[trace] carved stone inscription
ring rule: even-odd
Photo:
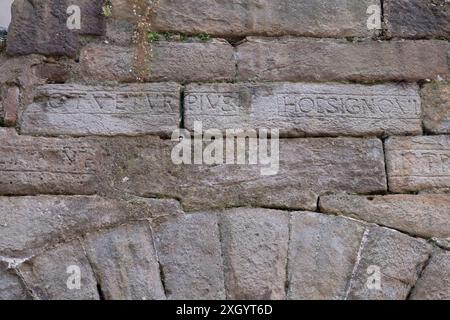
[[[180,87],[175,84],[169,83],[167,84],[135,84],[116,87],[94,87],[75,85],[48,85],[40,87],[34,103],[27,107],[21,119],[21,128],[23,134],[54,135],[69,135],[80,136],[92,134],[99,135],[127,135],[150,134],[167,134],[178,128],[179,118],[179,103]]]
[[[394,134],[421,134],[421,104],[418,88],[414,85],[377,85],[373,86],[334,84],[285,84],[226,84],[192,85],[187,87],[185,99],[185,121],[187,128],[192,129],[194,121],[202,121],[204,129],[213,128],[223,129],[248,127],[257,128],[278,128],[286,135],[292,136],[313,135],[362,135],[373,134],[380,135],[385,133]]]

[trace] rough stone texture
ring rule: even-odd
[[[22,134],[39,135],[70,135],[74,136],[93,135],[127,135],[150,134],[170,135],[172,131],[179,127],[180,97],[180,86],[173,83],[162,83],[160,84],[137,84],[109,87],[70,85],[46,85],[38,88],[34,103],[28,106],[22,115],[20,125]]]
[[[233,79],[235,75],[234,48],[224,40],[214,39],[207,42],[196,41],[184,42],[178,42],[160,41],[152,43],[152,56],[149,60],[150,66],[150,73],[147,77],[149,81],[173,81],[180,82],[213,81],[225,81]],[[89,44],[81,52],[81,65],[80,69],[81,77],[85,80],[103,80],[129,82],[136,82],[136,75],[134,71],[134,47],[125,47],[96,44]]]
[[[62,64],[55,63],[51,63],[45,62],[47,63],[42,63],[35,66],[36,75],[40,78],[44,79],[49,83],[64,83],[69,80],[70,73],[67,67]]]
[[[26,300],[30,299],[29,295],[26,290],[22,282],[16,273],[12,269],[8,269],[8,264],[0,261],[0,300]]]
[[[425,84],[421,92],[422,96],[424,117],[424,127],[428,132],[440,134],[446,134],[450,133],[450,82],[434,82],[429,84]]]
[[[47,55],[60,55],[75,56],[78,49],[78,34],[89,35],[102,35],[105,29],[105,25],[102,15],[102,9],[103,1],[95,0],[77,0],[76,3],[80,8],[82,18],[80,30],[70,30],[67,26],[67,20],[70,15],[66,13],[68,7],[74,3],[68,0],[57,1],[39,0],[18,0],[13,3],[12,10],[13,18],[9,29],[7,45],[7,52],[10,54],[28,54],[37,53]]]
[[[165,288],[168,299],[182,300],[189,299],[225,299],[225,294],[221,251],[217,221],[217,216],[209,213],[205,214],[197,213],[177,217],[157,223],[154,228],[155,244],[160,261]]]
[[[234,209],[220,213],[220,223],[224,261],[225,285],[228,299],[236,300],[249,299],[277,300],[285,299],[286,270],[289,236],[289,215],[281,211],[258,209]]]
[[[163,215],[177,215],[180,211],[177,201],[170,200],[161,200],[153,199],[125,202],[93,196],[38,196],[36,197],[0,197],[0,255],[20,257],[31,255],[35,250],[48,245],[72,238],[76,235],[113,226],[131,220],[146,219]]]
[[[97,174],[101,164],[103,155],[96,144],[75,139],[58,139],[18,136],[14,129],[8,129],[0,128],[0,195],[30,195],[46,193],[55,194],[92,194],[96,192],[99,184]]]
[[[445,78],[449,73],[447,61],[447,55],[448,45],[446,41],[431,40],[427,41],[398,41],[382,42],[366,41],[353,43],[342,40],[294,38],[288,37],[278,39],[249,37],[246,42],[237,47],[238,79],[245,80],[294,81],[325,81],[342,80],[363,81],[367,82],[378,81],[403,80],[412,81],[427,79]]]
[[[194,121],[202,121],[203,129],[260,128],[280,128],[282,136],[292,136],[313,135],[317,136],[348,135],[421,134],[421,119],[420,98],[417,85],[382,85],[370,86],[335,84],[256,84],[242,83],[240,84],[224,84],[188,85],[185,91],[185,126],[190,130],[194,129]]]
[[[389,36],[405,38],[434,38],[441,37],[450,39],[450,3],[445,0],[431,0],[427,1],[421,0],[384,0],[384,18]]]
[[[288,275],[288,299],[315,300],[319,299],[340,300],[346,297],[347,284],[352,274],[353,267],[356,261],[360,244],[365,228],[361,224],[346,218],[329,216],[313,212],[293,212],[291,216],[291,220]]]
[[[369,227],[363,238],[357,262],[348,287],[347,299],[354,300],[405,300],[416,281],[425,263],[431,254],[432,247],[423,240],[417,239],[389,229],[377,227]],[[371,266],[376,266],[380,269],[381,290],[374,289],[370,289],[367,285],[371,280],[369,271]]]
[[[426,238],[438,237],[439,238],[450,238],[450,195],[397,195],[375,196],[362,196],[342,194],[338,195],[325,195],[320,198],[320,207],[322,212],[332,213],[349,216],[362,220],[397,229],[407,233]]]
[[[387,171],[389,180],[389,189],[393,192],[401,192],[418,191],[428,189],[433,189],[446,188],[450,187],[450,136],[425,136],[421,137],[391,137],[385,142]]]
[[[146,197],[162,196],[180,199],[186,210],[200,210],[206,208],[219,208],[241,206],[256,206],[305,210],[316,210],[317,194],[329,191],[341,191],[369,193],[386,191],[386,182],[382,144],[379,139],[335,138],[320,138],[316,139],[280,139],[279,174],[263,176],[260,169],[269,168],[266,164],[252,165],[223,164],[214,166],[202,165],[174,165],[171,159],[171,151],[176,142],[153,139],[135,139],[124,143],[118,142],[111,146],[110,154],[114,155],[115,168],[112,172],[116,189]]]
[[[123,226],[112,229],[90,234],[86,238],[86,251],[93,268],[101,287],[104,298],[110,300],[146,300],[165,299],[164,290],[161,281],[159,267],[155,250],[153,244],[152,233],[149,225],[147,221]]]
[[[96,281],[92,270],[79,241],[73,241],[73,242],[61,245],[37,256],[19,266],[19,271],[27,285],[31,290],[34,297],[43,300],[99,300]],[[69,277],[74,274],[72,270],[67,268],[73,266],[79,267],[81,279],[80,289],[68,287]]]
[[[337,0],[327,1],[327,6],[322,6],[314,0],[283,0],[275,2],[268,0],[249,0],[245,1],[233,0],[228,1],[212,0],[187,0],[181,2],[172,0],[161,0],[154,18],[153,26],[154,30],[178,32],[192,34],[208,33],[212,35],[231,36],[243,36],[251,34],[270,35],[297,35],[331,37],[362,36],[369,36],[373,34],[366,26],[367,17],[366,10],[372,4],[380,5],[379,0]],[[127,0],[113,0],[113,17],[122,20],[132,20],[133,15]]]
[[[438,252],[433,255],[428,264],[422,273],[413,290],[410,297],[413,300],[450,300],[450,252]]]
[[[16,86],[11,86],[6,89],[5,96],[2,103],[3,105],[3,112],[4,124],[7,126],[14,126],[16,123],[19,109],[20,97],[20,89]]]

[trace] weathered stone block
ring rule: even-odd
[[[137,84],[109,87],[73,85],[46,85],[39,88],[34,103],[28,106],[22,114],[20,125],[22,134],[39,135],[70,135],[74,136],[95,135],[127,135],[150,134],[170,135],[172,131],[179,127],[180,109],[180,86],[173,83],[163,84]]]
[[[450,133],[450,82],[433,82],[435,83],[425,84],[421,92],[422,96],[424,117],[424,125],[426,130],[432,133],[445,134]]]
[[[19,110],[20,96],[20,89],[16,86],[10,86],[5,91],[5,96],[2,103],[3,105],[3,112],[4,124],[7,126],[15,126],[17,119]]]
[[[162,269],[167,297],[169,299],[224,299],[225,295],[221,249],[216,214],[191,214],[169,219],[154,225],[155,244]]]
[[[289,215],[282,211],[259,209],[233,209],[220,213],[220,223],[224,261],[225,286],[227,291],[227,298],[234,300],[250,299],[277,300],[285,299],[286,270],[289,238]]]
[[[32,291],[34,296],[41,300],[99,300],[99,295],[97,289],[97,284],[92,269],[79,241],[73,241],[49,250],[25,262],[19,266],[19,270],[27,285]],[[76,277],[80,276],[79,285]]]
[[[450,300],[450,252],[436,252],[431,258],[428,264],[422,273],[415,286],[410,298],[413,300]]]
[[[18,275],[12,270],[8,268],[8,264],[0,261],[0,300],[26,300],[30,299],[30,297]]]
[[[267,169],[269,165],[262,163],[256,165],[244,164],[231,164],[207,165],[173,164],[171,157],[172,148],[178,143],[156,139],[135,139],[122,142],[118,141],[112,145],[110,153],[114,158],[115,169],[110,172],[114,175],[113,185],[119,190],[146,197],[162,196],[180,199],[186,210],[200,210],[206,208],[218,208],[242,206],[260,206],[276,208],[287,208],[303,210],[315,210],[318,194],[335,191],[359,192],[364,193],[382,192],[386,190],[386,182],[383,150],[381,141],[377,139],[337,138],[320,138],[316,139],[281,139],[279,151],[279,172],[273,175],[261,175],[261,169]]]
[[[180,211],[177,201],[152,199],[129,202],[107,199],[95,196],[37,196],[35,197],[0,197],[0,225],[1,229],[0,244],[0,255],[21,257],[30,255],[38,249],[84,233],[110,227],[128,221],[157,217],[161,215],[177,215]]]
[[[399,192],[418,191],[428,189],[433,189],[446,188],[450,187],[450,136],[424,136],[420,137],[393,137],[388,139],[385,144],[386,150],[387,171],[389,180],[389,189],[393,192]]]
[[[262,128],[279,128],[282,135],[289,136],[315,135],[319,136],[328,135],[350,135],[415,134],[421,134],[421,119],[420,98],[417,85],[378,85],[372,86],[337,84],[293,84],[289,83],[273,84],[259,84],[241,83],[239,84],[207,84],[203,85],[193,84],[186,87],[185,94],[185,126],[190,130],[194,129],[194,121],[202,121],[203,129]]]
[[[93,233],[86,236],[86,251],[100,285],[104,298],[108,300],[156,300],[165,299],[164,289],[161,282],[158,262],[155,250],[153,244],[152,233],[149,225],[147,221],[143,221],[139,223],[130,224],[107,230]]]
[[[366,229],[361,245],[356,264],[348,288],[347,299],[354,300],[405,300],[416,281],[422,268],[432,252],[432,247],[423,240],[410,237],[406,235],[389,229],[377,227],[371,227]]]
[[[234,48],[224,40],[215,39],[207,42],[196,41],[186,42],[176,42],[160,41],[152,43],[152,56],[149,60],[149,74],[145,76],[150,81],[171,81],[182,82],[209,81],[222,81],[233,80],[235,73]],[[131,47],[122,47],[110,45],[89,44],[81,50],[81,77],[86,80],[104,80],[124,82],[136,82],[135,63],[135,49]]]
[[[68,11],[69,6],[74,4],[73,1],[64,0],[60,1],[34,0],[18,0],[13,3],[12,10],[12,14],[13,18],[9,29],[7,47],[8,54],[28,54],[37,53],[47,55],[62,55],[73,56],[77,53],[78,47],[78,34],[91,35],[101,35],[104,33],[105,25],[102,13],[103,1],[81,0],[76,1],[76,5],[80,8],[81,19],[80,30],[68,28],[67,21],[74,11]]]
[[[450,3],[445,0],[435,0],[431,1],[417,0],[385,0],[383,4],[384,8],[384,17],[387,28],[387,34],[392,37],[411,38],[450,38]]]
[[[0,128],[0,195],[28,195],[49,193],[54,194],[93,194],[98,188],[98,170],[101,166],[103,157],[100,148],[94,143],[73,139],[51,139],[20,136],[12,129]]]
[[[362,196],[354,195],[340,194],[338,195],[327,195],[320,197],[320,207],[322,212],[344,215],[396,229],[415,235],[426,238],[438,237],[439,238],[450,238],[450,195],[439,194],[419,195],[397,195],[375,196]]]
[[[366,41],[353,43],[342,40],[318,39],[307,39],[286,37],[277,39],[249,37],[246,42],[237,47],[238,79],[245,80],[294,81],[322,81],[347,80],[368,82],[397,80],[418,81],[416,80],[444,78],[449,75],[449,68],[447,62],[448,42],[435,40],[425,41],[396,41],[384,42]]]
[[[352,274],[353,267],[357,259],[358,252],[365,228],[362,224],[342,217],[335,217],[313,212],[293,212],[291,217],[290,240],[288,274],[288,299],[315,300],[319,299],[334,300],[345,299],[347,286]]]
[[[265,0],[248,0],[243,2],[236,0],[225,1],[215,0],[187,0],[181,2],[172,0],[162,0],[157,8],[153,23],[154,30],[178,32],[190,34],[199,34],[205,32],[212,35],[231,36],[243,36],[251,34],[270,35],[298,35],[324,37],[369,36],[374,33],[366,27],[368,16],[366,12],[369,5],[380,5],[379,0],[335,0],[327,1],[327,5],[323,6],[312,0],[280,0],[276,2]],[[131,7],[126,0],[113,0],[113,17],[117,19],[132,20],[133,16]]]

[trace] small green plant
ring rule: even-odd
[[[198,35],[198,38],[202,41],[206,42],[210,40],[211,38],[209,34],[207,33],[200,33],[202,34]]]
[[[170,32],[164,32],[163,35],[165,39],[165,40],[170,41],[172,41],[174,37],[174,34]]]
[[[108,17],[110,17],[112,14],[112,10],[113,6],[112,5],[111,0],[106,0],[102,8],[102,12],[103,16]]]
[[[187,35],[183,34],[178,35],[180,36],[180,41],[184,42],[185,41],[188,39]]]
[[[148,38],[149,42],[153,42],[161,40],[160,39],[160,34],[157,32],[149,32],[148,34]]]

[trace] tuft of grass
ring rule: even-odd
[[[174,37],[174,34],[170,32],[165,32],[164,31],[163,36],[166,39],[164,40],[171,41],[172,41]]]
[[[161,37],[159,33],[157,32],[149,32],[148,34],[148,38],[149,42],[152,42],[159,41]]]
[[[202,41],[206,42],[210,40],[211,38],[209,34],[207,33],[202,33],[198,35],[198,38]]]

